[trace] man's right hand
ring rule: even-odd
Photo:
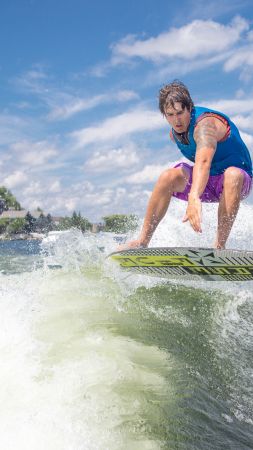
[[[192,198],[189,196],[188,204],[185,216],[183,220],[183,222],[185,222],[189,221],[194,231],[197,232],[202,233],[201,223],[202,207],[201,201],[198,197]]]

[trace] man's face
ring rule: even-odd
[[[177,133],[182,133],[187,131],[190,122],[191,116],[191,111],[189,111],[185,106],[184,110],[183,107],[181,103],[179,102],[175,102],[173,107],[168,105],[165,109],[165,116],[168,122]]]

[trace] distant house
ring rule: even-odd
[[[5,210],[1,212],[1,208],[0,211],[0,220],[1,218],[12,219],[25,218],[28,213],[29,212],[33,218],[37,219],[40,218],[41,214],[45,217],[48,215],[37,210],[32,211],[24,210],[15,210],[10,208],[9,210],[5,211]],[[57,226],[57,224],[58,226],[63,218],[64,217],[57,216],[51,216],[52,223]]]
[[[104,224],[100,223],[93,223],[92,225],[92,229],[91,230],[93,233],[97,233],[104,230],[105,226]]]
[[[12,219],[25,218],[28,213],[28,212],[36,219],[40,217],[41,213],[41,211],[36,211],[38,210],[33,211],[23,210],[18,210],[10,209],[6,211],[2,211],[2,213],[0,213],[0,218]]]
[[[51,216],[52,221],[55,225],[59,225],[60,223],[63,219],[63,217],[57,216]]]

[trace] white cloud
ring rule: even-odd
[[[77,198],[72,198],[70,197],[63,200],[63,207],[66,207],[63,209],[65,209],[69,212],[71,212],[75,210],[79,203],[79,199]]]
[[[240,48],[232,54],[230,58],[228,59],[224,65],[224,68],[225,72],[230,72],[237,69],[240,69],[240,79],[247,82],[248,81],[252,78],[253,58],[253,46],[252,44],[245,47]]]
[[[40,166],[45,164],[49,160],[57,156],[59,152],[56,148],[45,141],[32,142],[26,141],[22,141],[11,145],[10,149],[16,153],[16,158],[21,162],[29,166]]]
[[[80,194],[82,197],[88,193],[89,193],[93,192],[95,188],[94,185],[89,181],[85,180],[80,183],[76,183],[70,186],[69,192],[77,194]]]
[[[124,102],[139,98],[137,93],[133,91],[129,90],[124,90],[114,93],[110,93],[98,95],[94,96],[90,98],[77,98],[68,96],[67,102],[63,96],[63,99],[59,98],[58,102],[60,105],[55,105],[47,117],[51,120],[63,120],[67,119],[80,112],[92,109],[100,105],[112,102]]]
[[[41,64],[37,64],[30,70],[24,73],[23,74],[12,79],[12,83],[20,89],[30,92],[33,94],[38,95],[42,97],[47,96],[48,92],[49,92],[46,83],[50,79],[45,69]]]
[[[252,29],[247,33],[249,29],[249,21],[237,15],[229,24],[225,25],[213,20],[195,20],[179,28],[172,28],[168,31],[162,33],[155,37],[153,36],[147,39],[140,39],[135,35],[128,35],[120,41],[111,46],[112,50],[111,66],[124,63],[128,64],[138,58],[149,61],[156,64],[156,70],[149,74],[146,81],[153,83],[163,80],[169,76],[177,77],[197,70],[201,70],[219,63],[223,63],[223,68],[226,73],[236,69],[240,69],[240,80],[247,82],[252,78],[253,54],[252,39],[253,33]],[[242,47],[239,45],[243,42],[248,44]]]
[[[137,133],[145,131],[150,131],[163,128],[166,124],[165,120],[160,113],[149,110],[140,110],[140,109],[121,114],[117,116],[106,119],[101,125],[89,127],[70,133],[76,142],[77,149],[86,145],[100,142],[113,141],[123,137],[124,136],[128,136],[134,133]]]
[[[55,157],[58,153],[55,149],[51,148],[43,150],[39,153],[35,152],[37,150],[28,152],[26,154],[22,155],[20,159],[22,163],[24,163],[28,165],[29,166],[39,166],[43,165],[49,160],[53,157]]]
[[[199,0],[196,2],[195,0],[191,0],[186,3],[189,3],[189,11],[187,11],[187,17],[192,18],[196,18],[196,17],[204,19],[204,18],[208,18],[208,19],[216,17],[221,17],[226,14],[231,13],[235,11],[241,11],[245,6],[249,6],[250,0],[234,0],[231,2],[222,2],[219,0],[212,0],[210,3],[205,0]],[[181,8],[179,14],[181,14]]]
[[[253,152],[253,136],[247,133],[243,132],[240,133],[242,138],[250,151]]]
[[[107,73],[110,66],[107,61],[103,63],[99,63],[97,64],[88,71],[88,75],[89,74],[93,77],[101,78],[105,77]]]
[[[49,186],[48,191],[51,193],[57,193],[61,192],[61,184],[59,180],[56,180],[52,182]]]
[[[140,161],[136,151],[131,144],[130,146],[116,149],[106,149],[102,152],[97,150],[90,159],[88,159],[84,167],[84,169],[96,172],[104,172],[111,171],[117,169],[124,169],[136,164]]]
[[[249,29],[247,21],[240,17],[236,17],[229,25],[224,25],[211,20],[195,20],[188,24],[179,28],[171,28],[168,32],[164,32],[157,36],[144,40],[139,40],[133,35],[128,36],[112,46],[112,63],[115,64],[121,63],[130,58],[137,57],[155,62],[162,62],[165,60],[173,58],[180,58],[188,60],[196,58],[205,55],[217,54],[231,48],[234,44],[238,42],[243,32]]]
[[[53,108],[48,115],[49,120],[57,120],[61,119],[62,120],[67,119],[76,114],[82,111],[89,110],[106,101],[106,95],[97,95],[92,98],[82,99],[74,98],[70,99],[67,103],[55,106]]]
[[[95,193],[87,192],[84,197],[80,192],[73,196],[65,190],[65,196],[57,197],[54,204],[52,201],[50,202],[53,208],[54,209],[67,211],[68,213],[72,213],[74,210],[79,211],[83,211],[88,208],[89,210],[95,208],[106,205],[111,204],[113,200],[114,195],[114,191],[110,189],[101,190],[97,189]]]
[[[120,102],[123,102],[139,98],[139,96],[136,92],[129,90],[121,90],[123,91],[116,92],[116,94],[109,96],[114,100],[116,100]]]
[[[26,182],[28,178],[27,175],[22,172],[18,170],[15,171],[3,179],[2,184],[8,188],[10,189],[15,188],[22,185]]]
[[[244,115],[237,115],[232,117],[233,122],[241,129],[246,130],[252,130],[253,132],[253,110],[252,113],[246,116]]]
[[[89,110],[98,106],[101,105],[114,102],[119,103],[138,99],[139,95],[132,90],[125,89],[117,91],[112,91],[88,97],[77,96],[67,91],[73,91],[66,87],[65,86],[63,91],[49,83],[50,80],[46,73],[41,70],[31,70],[14,80],[17,86],[21,87],[30,93],[37,95],[40,99],[50,110],[47,116],[47,119],[52,121],[65,120],[80,112]]]
[[[96,197],[101,197],[103,203],[102,197],[99,194],[98,190],[94,191],[94,186],[88,181],[83,181],[83,182],[65,186],[61,184],[60,180],[56,179],[50,179],[32,180],[30,180],[30,177],[25,180],[26,181],[22,187],[20,194],[15,194],[23,206],[30,209],[40,207],[47,213],[49,212],[53,214],[68,214],[73,212],[74,210],[79,211],[84,211],[87,207],[91,208],[95,205]],[[47,187],[45,191],[45,183]],[[94,203],[89,203],[90,200]]]
[[[41,183],[40,181],[30,181],[30,183],[27,179],[28,183],[24,188],[23,191],[23,196],[31,196],[33,197],[42,194],[44,190],[44,188]]]
[[[156,67],[156,69],[151,71],[147,78],[147,81],[153,83],[157,83],[158,81],[163,83],[166,78],[171,77],[178,77],[192,72],[201,71],[222,62],[231,56],[232,50],[227,51],[214,56],[202,56],[195,59],[190,60],[175,59],[174,61],[173,59],[165,64],[163,64],[160,68]]]
[[[135,173],[127,177],[123,180],[127,183],[134,184],[144,184],[156,181],[161,173],[166,169],[168,168],[168,165],[146,165],[142,170]]]
[[[248,113],[253,111],[253,98],[247,98],[245,99],[234,99],[226,100],[222,99],[217,101],[211,102],[205,102],[205,106],[208,106],[209,108],[217,110],[223,112],[227,114],[232,115],[236,112],[238,114]]]
[[[234,52],[232,56],[227,60],[224,66],[224,71],[229,72],[238,68],[238,67],[241,68],[244,64],[248,65],[253,66],[253,45],[251,45],[241,48]]]
[[[0,114],[0,145],[8,145],[14,142],[26,133],[32,126],[32,120],[25,120],[17,115],[5,114]]]
[[[113,197],[114,193],[113,190],[109,189],[107,189],[105,190],[100,192],[100,195],[97,195],[97,193],[91,194],[89,194],[83,199],[82,204],[83,206],[87,206],[89,207],[91,205],[95,206],[99,206],[104,205],[111,204]]]
[[[39,206],[43,208],[47,213],[50,208],[54,211],[56,199],[55,194],[59,194],[61,191],[61,186],[59,180],[30,180],[30,178],[27,178],[25,183],[22,189],[21,195],[19,195],[22,206],[24,202],[26,207],[30,209],[35,208]],[[45,181],[47,188],[45,192]]]

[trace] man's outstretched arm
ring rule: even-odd
[[[205,118],[200,121],[195,130],[194,134],[194,138],[197,146],[195,160],[195,164],[193,170],[193,177],[192,186],[189,194],[188,203],[186,214],[183,220],[184,222],[188,220],[195,232],[202,232],[201,225],[201,203],[200,198],[206,186],[209,176],[211,163],[216,150],[217,143],[219,138],[219,131],[215,123],[215,119],[211,118]]]

